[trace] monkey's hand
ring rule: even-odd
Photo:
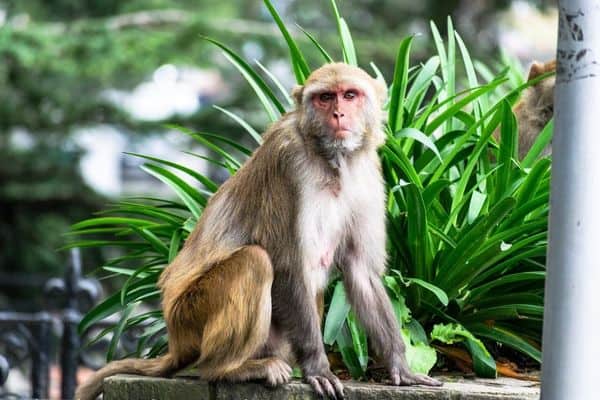
[[[276,357],[273,357],[268,364],[267,374],[266,378],[266,382],[268,386],[274,387],[281,384],[286,383],[291,379],[292,373],[292,369],[289,364],[282,360]]]
[[[305,374],[305,381],[310,384],[318,395],[322,397],[328,397],[332,399],[343,399],[344,395],[343,386],[340,381],[329,369],[325,371],[314,374]]]
[[[441,386],[442,382],[430,377],[426,375],[412,373],[408,367],[407,360],[403,357],[393,357],[393,359],[390,363],[389,371],[392,384],[397,386],[402,385],[402,386],[417,385],[437,386]]]

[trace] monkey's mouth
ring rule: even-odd
[[[340,129],[335,131],[333,135],[332,145],[339,151],[344,152],[342,153],[352,152],[359,148],[362,142],[361,135],[352,130],[348,129]]]
[[[343,128],[339,129],[336,129],[333,133],[333,137],[337,140],[344,140],[354,134],[353,133],[351,130]]]

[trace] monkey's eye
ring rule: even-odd
[[[319,97],[320,101],[327,102],[332,100],[335,98],[335,94],[330,92],[323,92],[325,93],[321,93]]]
[[[358,93],[354,90],[349,90],[344,93],[344,98],[348,100],[351,100],[357,97]]]

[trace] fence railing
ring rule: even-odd
[[[77,382],[76,376],[81,360],[81,339],[76,329],[82,317],[82,309],[95,303],[101,297],[101,287],[97,281],[82,276],[81,259],[78,249],[73,249],[70,256],[71,261],[66,269],[65,276],[48,280],[43,289],[49,304],[61,304],[50,309],[34,313],[23,313],[7,311],[0,311],[0,399],[37,398],[45,399],[50,397],[50,366],[55,354],[52,344],[52,337],[57,330],[60,336],[58,358],[61,374],[61,399],[72,399]],[[3,388],[12,367],[16,366],[30,361],[30,395],[10,393]]]

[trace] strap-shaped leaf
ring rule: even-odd
[[[201,174],[190,168],[188,168],[178,163],[173,162],[155,157],[137,153],[125,152],[126,154],[141,158],[159,163],[176,169],[183,172],[197,180],[205,186],[209,191],[214,192],[218,189],[218,185],[209,178]]]
[[[206,204],[207,200],[199,194],[197,190],[191,187],[191,186],[171,172],[156,165],[150,164],[144,164],[141,168],[165,183],[171,188],[186,205],[191,213],[197,218],[199,218],[203,208]]]
[[[350,310],[350,305],[347,300],[345,290],[342,281],[338,281],[335,286],[333,294],[331,299],[329,309],[325,321],[323,339],[326,344],[332,345],[339,335],[345,320]]]
[[[427,213],[422,196],[418,188],[413,184],[407,184],[403,189],[407,203],[407,212],[408,210],[407,223],[408,245],[411,253],[412,261],[412,276],[416,278],[426,279],[430,279],[433,275],[430,270],[432,258],[429,247],[430,240],[427,221]]]
[[[535,346],[529,341],[524,339],[517,333],[520,329],[511,329],[508,325],[497,323],[493,326],[483,323],[474,323],[472,324],[467,324],[468,329],[475,335],[502,343],[519,351],[531,357],[538,362],[542,362],[541,352],[540,348]]]
[[[285,111],[285,109],[261,77],[251,68],[249,64],[233,51],[223,44],[211,38],[204,37],[204,39],[214,44],[223,50],[224,56],[236,67],[252,88],[256,94],[272,122],[276,121]]]
[[[324,48],[317,40],[315,37],[303,28],[301,26],[297,25],[300,30],[304,33],[315,46],[318,50],[326,63],[330,63],[334,62],[334,60]]]
[[[248,123],[240,117],[234,113],[218,106],[213,105],[214,108],[222,112],[229,117],[235,121],[246,130],[256,143],[260,145],[262,142],[262,138],[260,134]]]
[[[295,77],[298,84],[303,84],[306,79],[310,74],[310,69],[304,57],[297,44],[289,32],[280,16],[270,0],[264,0],[264,3],[275,21],[288,46],[290,54],[290,61],[291,61]]]
[[[389,110],[388,111],[388,123],[392,132],[396,132],[403,127],[404,107],[406,93],[408,82],[408,75],[410,51],[411,46],[414,36],[409,36],[401,41],[397,54],[394,75],[393,86],[391,90]]]
[[[358,64],[354,45],[349,28],[348,28],[347,24],[340,14],[335,0],[330,0],[332,8],[337,25],[340,42],[342,49],[344,62],[351,65],[357,66]]]
[[[513,198],[505,198],[491,209],[488,215],[477,223],[466,232],[456,246],[440,263],[438,275],[434,281],[434,284],[444,289],[450,298],[454,298],[462,287],[468,280],[472,273],[472,266],[466,262],[471,256],[486,240],[489,234],[509,212],[513,209],[516,202]]]

